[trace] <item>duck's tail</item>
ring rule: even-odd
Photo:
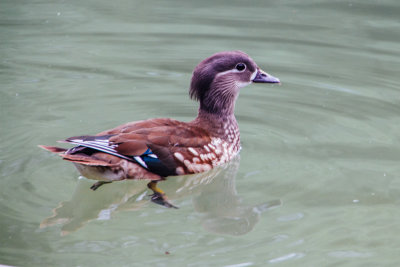
[[[68,149],[57,147],[51,146],[39,145],[37,146],[43,149],[57,154],[63,158],[65,160],[83,165],[94,166],[115,167],[120,165],[114,163],[110,163],[103,160],[94,158],[88,155],[80,154],[71,154],[65,153]]]
[[[39,147],[45,150],[49,151],[53,153],[58,153],[56,154],[62,153],[67,151],[67,149],[53,146],[38,145],[38,147]]]

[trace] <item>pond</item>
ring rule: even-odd
[[[0,263],[15,266],[257,266],[273,265],[280,266],[395,266],[399,263],[400,199],[400,75],[400,2],[394,0],[374,1],[193,1],[88,0],[82,1],[17,1],[5,0],[0,3]],[[56,141],[72,136],[96,133],[130,121],[161,117],[190,121],[197,115],[197,103],[189,99],[188,91],[192,70],[203,59],[218,51],[241,50],[249,54],[259,66],[281,80],[281,85],[253,84],[241,90],[235,112],[241,130],[242,150],[235,161],[205,174],[171,178],[159,185],[179,209],[169,209],[151,202],[145,181],[124,181],[105,186],[94,192],[89,189],[93,182],[80,176],[73,165],[38,148],[38,144],[57,145]]]

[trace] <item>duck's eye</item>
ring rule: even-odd
[[[246,65],[243,63],[238,63],[235,68],[239,71],[244,71],[246,69]]]

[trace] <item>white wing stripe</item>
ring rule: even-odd
[[[90,141],[84,141],[80,139],[73,139],[68,141],[70,143],[90,148],[103,152],[128,160],[132,160],[132,158],[124,156],[125,155],[119,154],[114,148],[118,145],[109,145],[108,140],[104,140]],[[148,169],[148,166],[140,156],[134,156],[133,159],[144,168]],[[158,157],[154,154],[148,154],[148,156],[153,158],[157,158]]]
[[[130,158],[118,153],[117,151],[110,147],[106,146],[102,146],[98,144],[94,144],[89,142],[75,142],[78,140],[72,141],[72,140],[68,142],[78,145],[79,145],[97,150],[122,158],[129,160],[131,160],[131,158]]]
[[[147,165],[140,156],[134,156],[134,159],[143,167],[147,169],[148,169],[148,166]]]
[[[68,141],[70,142],[74,142],[82,144],[84,143],[97,145],[102,146],[111,147],[113,148],[117,146],[115,145],[110,145],[108,140],[101,140],[89,141],[85,141],[81,139],[72,139]]]

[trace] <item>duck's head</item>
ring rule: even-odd
[[[210,113],[233,113],[236,98],[237,98],[240,88],[247,86],[253,82],[258,83],[280,83],[279,79],[272,76],[261,70],[253,60],[246,54],[240,51],[227,51],[217,53],[199,63],[194,70],[190,87],[190,94],[191,98],[200,101],[200,110]]]

